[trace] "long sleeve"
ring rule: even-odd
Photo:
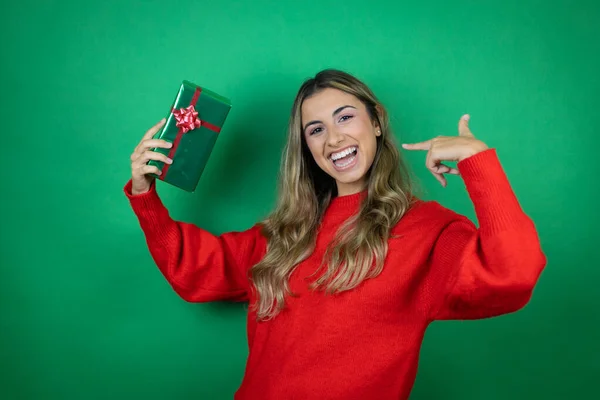
[[[248,271],[252,264],[259,261],[264,244],[257,225],[243,232],[230,232],[219,235],[215,235],[193,224],[177,221],[172,218],[158,195],[154,183],[147,193],[131,195],[131,179],[123,188],[144,233],[149,250],[157,266],[168,282],[180,297],[189,302],[205,302],[221,300],[245,301],[249,299],[249,288]]]
[[[474,319],[491,317],[517,311],[528,303],[546,263],[536,228],[533,222],[522,210],[497,157],[495,150],[490,149],[460,162],[458,166],[473,204],[479,224],[479,229],[468,219],[457,214],[440,234],[433,251],[434,270],[446,271],[439,304],[434,308],[433,319]]]

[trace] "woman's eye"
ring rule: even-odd
[[[342,122],[350,119],[354,116],[350,115],[344,115],[346,116],[342,116],[340,119],[340,122]]]
[[[319,133],[321,129],[322,128],[317,128],[313,129],[310,133],[310,135],[312,135],[316,133]]]

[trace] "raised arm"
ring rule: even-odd
[[[215,235],[193,224],[173,220],[157,194],[155,184],[147,192],[135,195],[131,194],[131,180],[125,186],[124,191],[140,224],[145,236],[149,250],[157,266],[174,290],[185,300],[191,302],[205,302],[221,300],[247,301],[249,296],[249,283],[247,272],[251,265],[260,259],[263,248],[263,240],[257,226],[241,232],[230,232],[219,235]]]
[[[248,269],[262,257],[264,247],[263,238],[257,226],[242,232],[230,232],[217,236],[192,224],[173,220],[156,192],[156,184],[152,174],[160,174],[160,170],[155,166],[147,164],[149,160],[157,160],[167,163],[172,161],[164,155],[151,149],[157,147],[169,148],[172,144],[160,139],[153,139],[154,134],[165,124],[164,118],[147,131],[131,155],[132,178],[125,184],[124,191],[145,235],[149,250],[159,269],[177,293],[184,299],[191,302],[205,302],[219,300],[246,301],[249,296],[249,288]]]

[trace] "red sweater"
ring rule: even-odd
[[[522,210],[511,188],[494,149],[489,149],[457,164],[476,212],[479,230],[470,220],[432,201],[419,201],[392,230],[399,237],[389,240],[389,251],[383,272],[377,278],[366,281],[357,289],[334,296],[309,291],[307,277],[315,271],[326,247],[340,224],[358,209],[360,194],[335,198],[326,211],[314,254],[298,266],[291,278],[290,287],[299,297],[288,298],[285,310],[271,321],[256,323],[254,313],[249,313],[247,323],[249,354],[243,381],[234,398],[240,400],[301,400],[407,399],[416,377],[420,347],[427,325],[435,320],[486,318],[519,310],[529,301],[534,287],[546,262],[534,224]],[[256,226],[243,231],[214,235],[194,225],[173,220],[158,196],[154,184],[149,192],[132,197],[128,181],[125,192],[146,236],[149,249],[158,267],[172,287],[185,301],[204,302],[219,300],[254,301],[246,273],[265,253],[265,241]]]

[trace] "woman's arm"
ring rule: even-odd
[[[522,209],[513,191],[494,150],[475,138],[468,127],[468,115],[459,121],[459,137],[442,137],[418,144],[403,146],[408,149],[428,150],[426,165],[443,186],[447,184],[443,173],[461,174],[473,204],[479,224],[479,229],[466,217],[456,214],[440,233],[432,251],[431,262],[433,274],[429,289],[436,300],[431,306],[432,319],[472,319],[490,317],[515,311],[523,307],[529,300],[546,262],[535,225]],[[441,163],[446,160],[458,161],[457,170]]]
[[[157,266],[174,290],[185,300],[191,302],[205,302],[221,300],[247,301],[249,297],[249,282],[247,272],[253,263],[258,262],[264,250],[263,238],[257,225],[243,232],[230,232],[219,235],[214,235],[192,224],[173,220],[157,194],[155,182],[147,192],[134,195],[131,190],[132,185],[131,180],[124,186],[124,191],[145,235],[149,250]]]
[[[491,150],[478,156],[459,169],[464,172],[467,184],[470,189],[480,225],[479,229],[465,217],[459,216],[444,229],[436,242],[432,255],[433,270],[438,271],[441,282],[435,285],[441,291],[440,301],[433,307],[432,320],[453,319],[474,319],[491,317],[517,311],[526,305],[530,299],[536,284],[546,264],[546,259],[542,251],[538,235],[534,224],[520,208],[501,173],[499,164]],[[504,192],[476,195],[477,187],[490,186],[477,180],[494,179],[495,189]],[[477,171],[477,166],[486,167],[487,171]]]

